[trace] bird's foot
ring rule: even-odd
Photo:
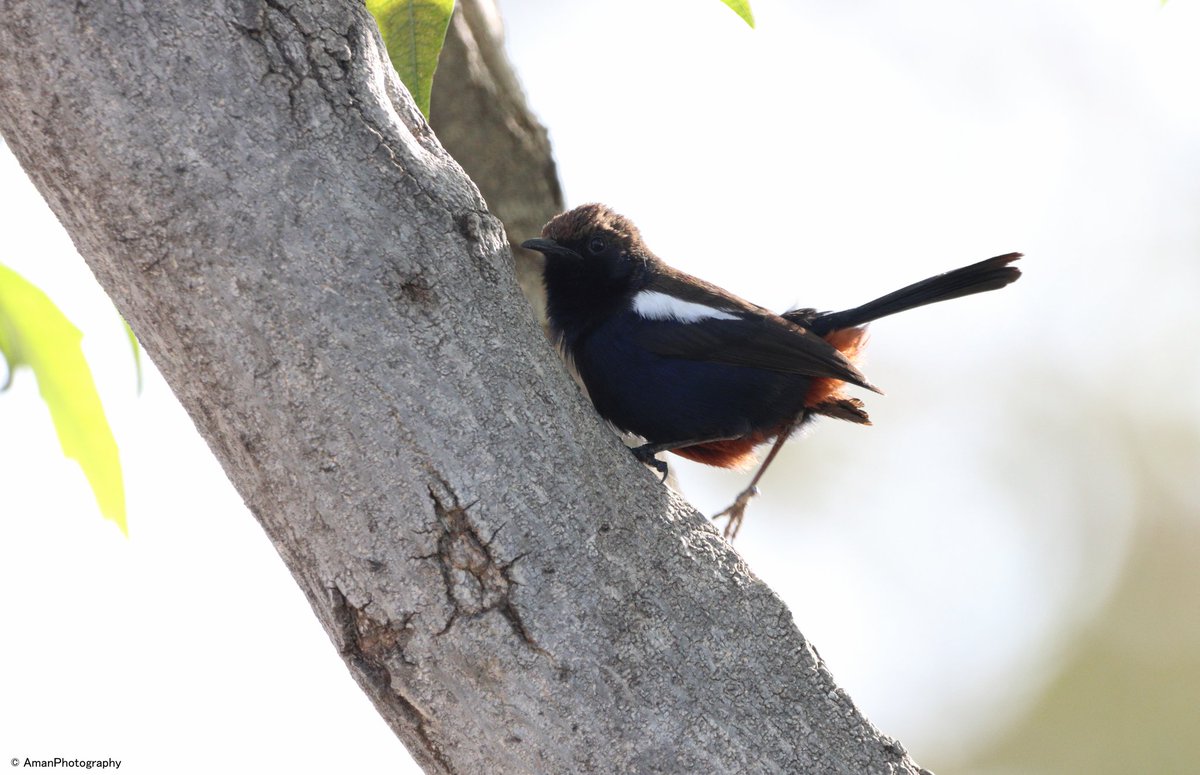
[[[741,526],[748,504],[760,492],[758,487],[752,485],[741,492],[730,506],[713,516],[712,521],[726,516],[728,520],[723,531],[723,535],[727,540],[732,541],[736,538]]]
[[[666,462],[657,458],[656,455],[659,450],[652,444],[645,444],[631,449],[631,450],[639,462],[652,467],[662,475],[662,482],[666,481],[668,474],[668,466]]]

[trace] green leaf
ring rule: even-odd
[[[140,345],[135,335],[127,321],[126,322],[122,316],[121,320],[126,334],[132,350],[132,355],[135,363],[137,392],[140,396],[143,386],[143,372]]]
[[[49,408],[64,454],[79,463],[92,489],[102,514],[114,522],[127,534],[124,491],[118,450],[80,345],[82,335],[44,293],[6,266],[0,264],[0,351],[7,363],[10,379],[17,368],[26,364],[33,369],[41,396]]]
[[[753,29],[755,24],[752,12],[748,0],[721,0],[740,17]]]
[[[433,78],[454,6],[454,0],[367,0],[366,5],[377,21],[392,64],[427,120],[430,113],[430,98]]]

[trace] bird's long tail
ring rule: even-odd
[[[880,318],[925,305],[1001,288],[1015,281],[1020,275],[1020,270],[1009,265],[1021,257],[1021,253],[1012,253],[992,258],[923,280],[849,310],[819,313],[809,308],[786,313],[782,316],[822,336],[840,330],[860,326]]]

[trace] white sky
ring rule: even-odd
[[[901,4],[754,1],[759,29],[751,31],[716,0],[586,3],[529,0],[505,6],[511,52],[535,109],[550,128],[569,204],[602,200],[635,219],[652,248],[668,261],[768,307],[851,305],[938,271],[1011,250],[1026,251],[1026,277],[1013,289],[878,323],[866,371],[889,395],[868,398],[875,428],[827,424],[790,446],[736,547],[789,604],[799,625],[872,720],[930,767],[998,732],[1052,669],[1063,641],[1102,602],[1124,560],[1132,499],[1117,438],[1093,422],[1097,405],[1136,419],[1145,375],[1168,386],[1185,420],[1200,418],[1200,377],[1195,358],[1171,358],[1181,338],[1195,347],[1200,197],[1200,10],[1184,0],[1019,0],[1005,4],[935,0]],[[28,372],[1,398],[0,557],[5,645],[0,668],[0,756],[122,758],[122,772],[338,771],[395,766],[406,754],[354,684],[285,569],[152,367],[140,398],[118,318],[7,151],[0,159],[0,259],[46,290],[79,326],[122,451],[129,502],[130,539],[100,519],[79,469],[63,460]],[[744,485],[745,475],[706,476],[685,467],[681,481],[701,509],[716,512]]]

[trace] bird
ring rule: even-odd
[[[855,365],[866,341],[866,325],[874,320],[924,305],[1002,288],[1017,280],[1021,271],[1012,265],[1022,254],[1008,253],[922,280],[851,309],[829,312],[806,307],[777,314],[668,265],[648,248],[634,222],[602,204],[592,202],[559,214],[544,225],[540,237],[525,241],[521,247],[542,253],[548,327],[553,340],[578,375],[598,414],[618,429],[645,439],[631,452],[666,478],[668,467],[657,455],[665,452],[722,469],[752,466],[758,446],[774,442],[750,483],[728,508],[713,517],[728,517],[723,535],[733,541],[760,480],[786,439],[820,415],[869,426],[870,420],[862,401],[844,393],[849,385],[882,394]]]

